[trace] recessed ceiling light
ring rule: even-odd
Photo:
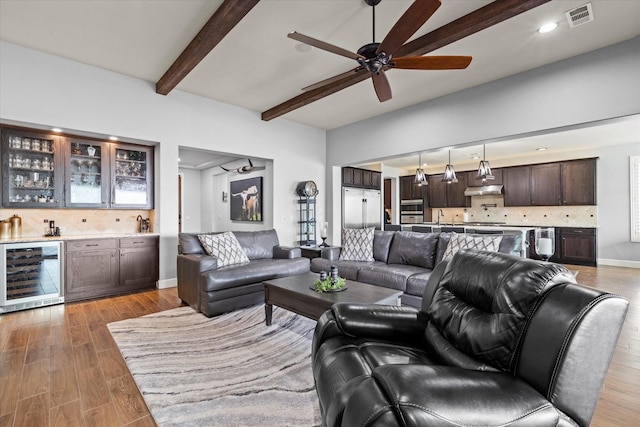
[[[471,158],[472,160],[476,160],[480,159],[479,155],[475,154],[473,154]]]
[[[62,129],[55,127],[50,129],[52,130],[51,131],[58,133],[62,132]]]
[[[181,160],[180,158],[177,159],[179,163]]]
[[[540,147],[535,150],[539,151],[544,151],[548,150],[548,147]]]
[[[552,22],[542,25],[538,30],[538,32],[542,34],[550,32],[556,29],[558,26],[557,22]]]
[[[118,137],[114,136],[109,136],[109,139],[113,141],[117,141],[118,139]]]

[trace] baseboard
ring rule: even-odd
[[[177,278],[172,278],[170,279],[158,280],[157,285],[157,289],[164,289],[168,288],[177,287]]]
[[[607,266],[611,266],[631,268],[636,268],[640,269],[640,261],[621,260],[613,259],[598,259],[597,261],[598,265]]]

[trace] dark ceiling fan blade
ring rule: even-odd
[[[400,69],[429,70],[466,69],[471,62],[472,58],[471,56],[414,56],[412,57],[398,57],[392,59],[393,67]]]
[[[388,80],[383,70],[382,70],[377,74],[372,72],[372,77],[374,88],[380,102],[384,102],[392,98],[391,88]]]
[[[504,21],[547,3],[552,0],[496,0],[476,10],[429,33],[407,43],[396,52],[400,56],[408,56],[423,55],[462,39]],[[369,78],[366,73],[355,73],[335,82],[314,90],[305,92],[266,110],[261,113],[261,120],[268,121],[276,118],[317,101]]]
[[[295,40],[317,48],[323,50],[346,57],[352,59],[364,59],[365,57],[354,52],[349,51],[340,47],[333,45],[311,37],[302,34],[295,31],[288,33],[288,37]]]
[[[384,53],[393,55],[435,12],[439,8],[441,4],[439,0],[415,0],[412,4],[391,29],[378,48],[376,54]]]
[[[364,70],[363,66],[359,66],[355,68],[346,72],[329,78],[318,82],[314,84],[302,88],[303,91],[313,90],[326,85],[340,80],[351,75],[359,72]]]

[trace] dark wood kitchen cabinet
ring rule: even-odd
[[[414,174],[409,176],[402,176],[399,178],[400,190],[400,200],[425,200],[427,196],[428,185],[425,184],[421,185],[415,183],[415,178]]]
[[[556,229],[556,236],[558,252],[558,262],[565,264],[572,264],[596,266],[597,262],[597,254],[596,229],[592,228],[579,228],[561,227]]]
[[[118,271],[119,264],[118,257],[118,239],[88,239],[68,241],[64,244],[66,248],[65,259],[65,302],[73,301],[109,295],[117,293]]]
[[[446,183],[442,182],[443,174],[439,174],[437,175],[429,175],[428,179],[429,185],[428,194],[429,206],[432,208],[442,208],[447,206],[447,192]]]
[[[121,294],[144,289],[150,289],[154,287],[159,275],[159,236],[149,236],[141,235],[133,237],[97,239],[88,239],[70,240],[65,243],[66,250],[65,257],[65,301],[69,302],[99,297]]]
[[[547,164],[541,164],[504,168],[503,173],[503,177],[505,197],[504,200],[505,206],[555,206],[560,205],[560,163],[549,163]]]
[[[144,288],[152,288],[158,279],[159,249],[159,237],[129,237],[120,239],[120,262],[119,286],[124,290],[129,291]]]
[[[463,194],[468,185],[468,175],[465,171],[457,175],[458,183],[449,183],[442,181],[444,174],[429,175],[429,207],[434,208],[467,207],[469,199]]]
[[[560,192],[560,163],[548,163],[530,166],[530,204],[533,206],[559,206],[561,201]]]
[[[562,205],[596,205],[596,158],[585,159],[561,162],[561,183]]]
[[[503,168],[504,202],[504,206],[528,206],[531,204],[530,191],[530,186],[531,168],[528,166],[521,166],[517,167]]]
[[[352,167],[342,167],[342,186],[353,187],[381,190],[382,178],[380,172]]]
[[[505,206],[548,206],[571,205],[596,205],[596,158],[558,162],[503,168],[503,180],[505,195]]]

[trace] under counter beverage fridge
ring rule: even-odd
[[[42,306],[63,303],[64,299],[63,277],[62,270],[62,242],[58,241],[16,243],[0,244],[0,278],[1,282],[0,291],[0,314],[20,310]]]

